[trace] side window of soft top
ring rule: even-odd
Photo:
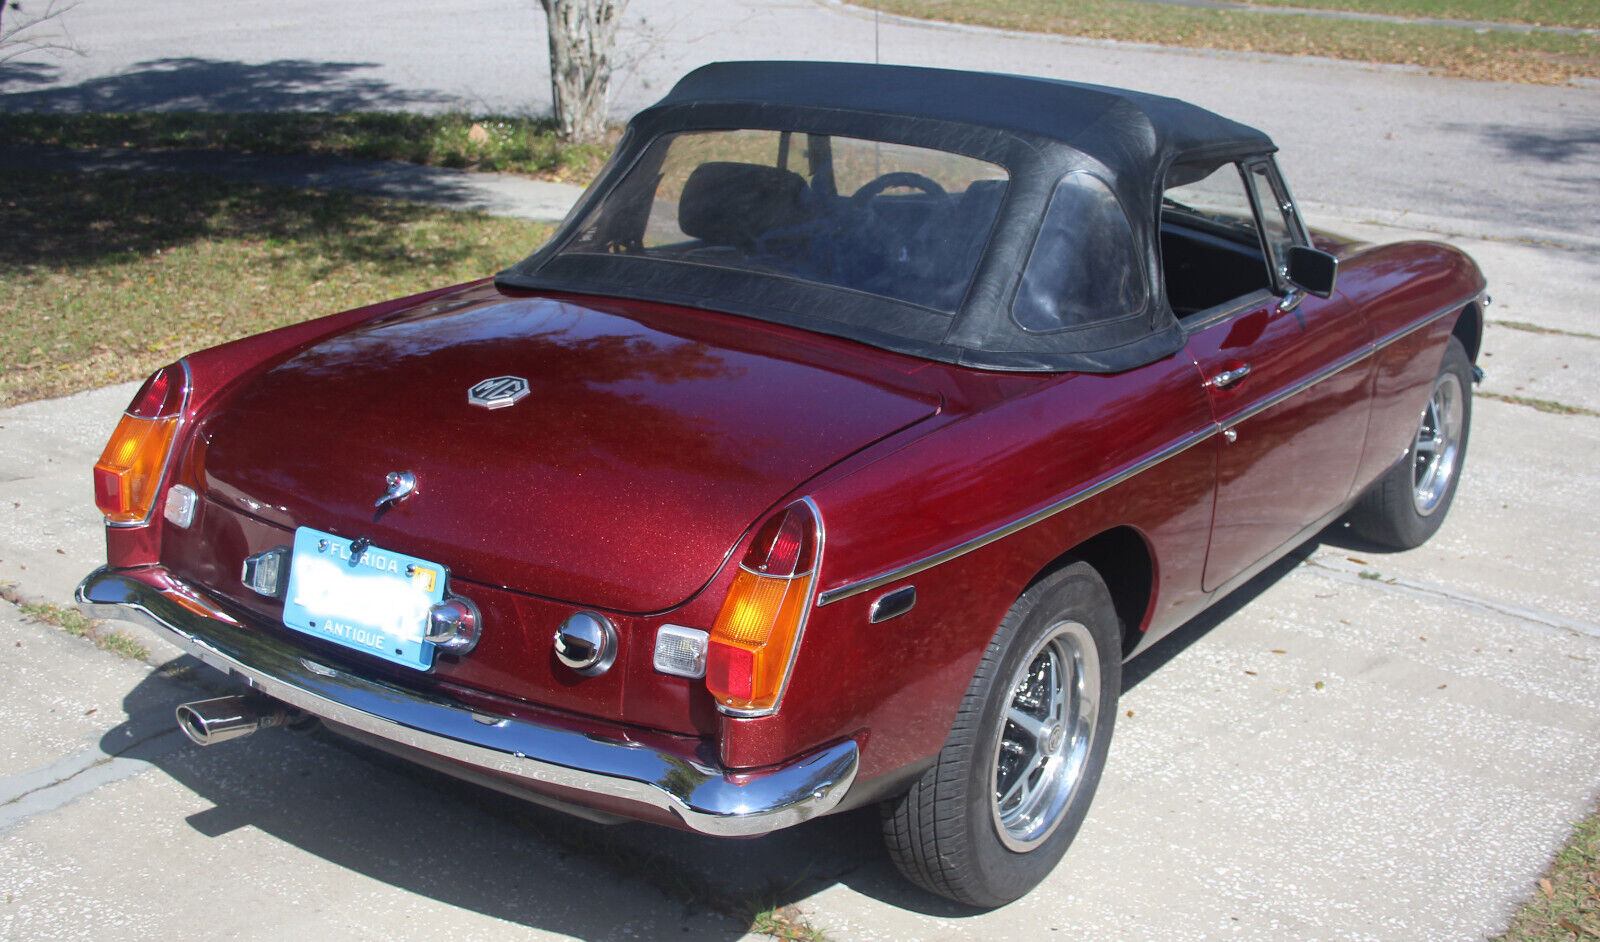
[[[1089,172],[1077,171],[1065,175],[1055,187],[1011,310],[1016,323],[1029,332],[1049,332],[1103,323],[1145,311],[1149,297],[1144,261],[1123,208],[1107,184]]]

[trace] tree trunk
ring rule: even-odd
[[[612,51],[621,13],[628,0],[539,0],[547,16],[554,111],[558,132],[563,139],[575,142],[599,142],[604,138],[608,113],[608,94]]]

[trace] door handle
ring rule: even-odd
[[[1234,368],[1223,371],[1213,376],[1211,383],[1216,388],[1226,388],[1238,382],[1250,374],[1251,368],[1249,364],[1242,364]]]

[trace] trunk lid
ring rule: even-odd
[[[621,612],[662,612],[688,599],[712,577],[747,528],[775,502],[832,463],[939,410],[940,396],[916,377],[920,362],[749,320],[659,305],[568,297],[518,296],[482,286],[399,313],[315,344],[243,385],[201,428],[196,464],[212,497],[283,527],[309,526],[444,564],[454,577]],[[524,378],[528,393],[514,403],[491,409],[468,403],[468,390],[488,378]],[[389,473],[410,471],[416,492],[380,513],[375,508]]]

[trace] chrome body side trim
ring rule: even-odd
[[[1188,435],[1174,443],[1040,509],[1027,514],[977,537],[899,568],[822,592],[818,598],[818,606],[827,605],[917,574],[993,543],[1091,498],[1217,434],[1219,428],[1213,423]]]
[[[1363,347],[1291,386],[1285,388],[1253,404],[1248,408],[1230,417],[1226,421],[1219,424],[1223,431],[1231,431],[1243,422],[1303,392],[1350,367],[1369,358],[1375,351],[1371,345]]]
[[[1456,304],[1448,306],[1391,333],[1357,350],[1297,383],[1278,392],[1254,404],[1249,408],[1221,423],[1221,428],[1226,431],[1341,372],[1345,369],[1370,357],[1403,338],[1451,313],[1459,311],[1473,299],[1469,298]]]
[[[75,592],[79,608],[95,617],[137,620],[150,626],[210,667],[242,677],[251,687],[283,703],[382,740],[465,765],[470,774],[495,776],[540,800],[542,786],[583,792],[669,811],[693,831],[720,836],[757,835],[797,824],[835,808],[853,784],[859,765],[859,747],[853,739],[837,743],[774,768],[734,773],[703,760],[696,751],[672,752],[635,742],[621,726],[599,733],[473,710],[443,696],[361,677],[317,661],[285,639],[241,625],[200,592],[159,567],[119,570],[104,567],[90,574]]]
[[[1040,509],[1011,521],[981,535],[903,566],[822,592],[818,595],[817,606],[827,605],[920,573],[993,543],[1091,498],[1217,434],[1229,434],[1240,423],[1304,391],[1447,315],[1456,313],[1483,295],[1479,292],[1444,307],[1363,347],[1303,380],[1258,403],[1223,423],[1217,423],[1177,440],[1169,446]],[[1231,306],[1188,327],[1190,333],[1214,324],[1253,305]]]

